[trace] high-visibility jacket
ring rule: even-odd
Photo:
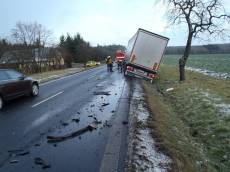
[[[113,62],[111,58],[109,59],[108,60],[108,64],[112,64],[112,62]]]

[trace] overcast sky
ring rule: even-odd
[[[88,41],[93,45],[101,44],[99,45],[118,44],[127,45],[128,40],[134,35],[138,28],[142,28],[166,36],[170,38],[169,45],[184,45],[186,38],[186,27],[181,27],[166,28],[167,22],[165,15],[166,7],[160,3],[155,3],[155,0],[0,0],[0,7],[1,5],[0,16],[1,25],[0,28],[0,37],[5,37],[9,35],[11,30],[17,21],[26,22],[32,22],[36,21],[52,31],[57,41],[61,34],[66,34],[67,32],[71,34],[80,33],[86,41]],[[222,40],[214,40],[210,42],[205,42],[195,41],[194,44],[222,43]],[[230,11],[230,0],[224,0],[227,12]],[[230,40],[225,40],[225,42],[230,42]]]

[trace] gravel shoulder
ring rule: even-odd
[[[130,171],[136,171],[159,172],[164,172],[169,171],[171,162],[171,160],[163,151],[159,151],[156,145],[156,140],[152,137],[151,130],[148,126],[148,119],[150,116],[145,99],[145,94],[140,84],[136,81],[134,85],[133,93],[131,99],[130,107],[129,124],[128,152],[127,155],[127,165],[125,171],[129,172]]]

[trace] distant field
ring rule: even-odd
[[[189,60],[188,58],[187,66],[190,67],[204,69],[216,72],[227,73],[229,73],[230,75],[230,54],[204,54],[200,55],[190,55]],[[178,66],[178,59],[182,56],[180,55],[166,55],[163,60],[163,63],[166,64],[173,66]]]

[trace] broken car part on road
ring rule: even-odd
[[[109,105],[111,103],[103,103],[102,105],[103,107]]]
[[[38,165],[41,165],[43,169],[49,168],[52,166],[50,164],[41,158],[40,157],[36,157],[34,160],[34,163]]]
[[[102,91],[100,92],[95,92],[92,94],[97,95],[104,95],[108,96],[112,94],[108,93],[111,91]]]
[[[61,136],[47,136],[48,141],[47,139],[48,144],[49,143],[52,143],[64,141],[68,139],[73,138],[82,134],[88,131],[91,131],[97,128],[97,124],[96,123],[92,123],[87,126],[81,129],[76,131],[69,134],[68,134]]]

